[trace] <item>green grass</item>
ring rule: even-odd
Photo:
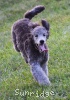
[[[0,0],[0,100],[70,100],[70,0]],[[47,42],[49,49],[49,54],[50,56],[48,65],[49,67],[49,77],[51,82],[51,86],[39,86],[38,83],[35,82],[30,72],[30,68],[29,67],[25,62],[21,55],[14,50],[13,47],[11,36],[11,27],[14,22],[15,21],[21,18],[23,18],[23,14],[28,10],[32,8],[37,5],[41,5],[40,4],[45,6],[46,10],[33,18],[33,21],[38,21],[40,24],[40,20],[43,18],[45,18],[50,24],[50,37]],[[29,91],[29,93],[33,91],[34,95],[23,95],[21,94],[25,92],[23,91]],[[18,89],[19,89],[20,94],[19,95],[15,95],[15,90]],[[54,93],[54,95],[49,94],[52,90]],[[44,99],[42,96],[44,91]]]

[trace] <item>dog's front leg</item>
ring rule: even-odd
[[[46,75],[48,76],[48,67],[46,63],[42,64],[41,66]]]
[[[36,63],[32,63],[31,65],[31,69],[33,76],[40,85],[50,85],[50,83],[49,79],[41,67],[40,64],[35,62]]]

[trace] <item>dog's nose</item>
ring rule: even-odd
[[[44,44],[44,40],[40,40],[40,44]]]

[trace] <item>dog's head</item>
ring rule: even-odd
[[[44,20],[42,20],[42,25],[44,26],[38,26],[33,29],[32,32],[34,42],[36,45],[40,52],[42,52],[46,50],[45,43],[46,45],[46,40],[48,39],[49,35],[49,23]]]

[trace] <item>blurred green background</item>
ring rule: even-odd
[[[70,0],[0,0],[0,100],[70,100]],[[51,82],[51,86],[39,86],[38,83],[35,82],[31,74],[29,66],[26,64],[24,60],[19,53],[18,53],[13,49],[13,45],[11,35],[11,28],[13,24],[15,21],[24,17],[24,13],[28,10],[33,8],[33,7],[37,5],[43,5],[45,6],[45,10],[44,11],[33,18],[32,21],[36,22],[37,20],[40,24],[40,20],[42,19],[46,19],[50,24],[50,36],[47,42],[49,49],[49,61],[48,65],[49,71],[49,77]],[[24,91],[33,92],[34,94],[30,96],[31,95],[23,95]],[[15,95],[15,90],[18,89],[18,95]],[[54,95],[51,95],[50,92],[53,91]],[[41,92],[42,94],[44,90],[44,95],[41,95]],[[38,96],[35,94],[38,93]],[[49,93],[48,97],[47,94],[47,93]]]

